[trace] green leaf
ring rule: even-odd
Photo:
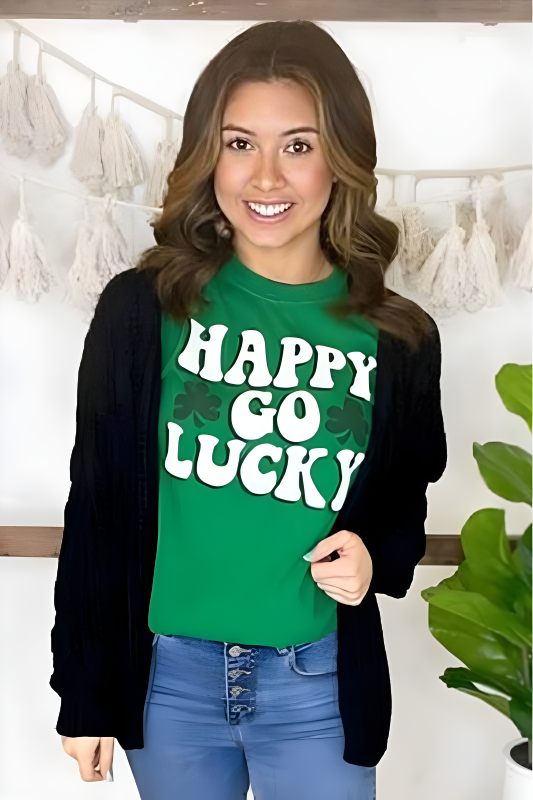
[[[503,697],[499,694],[495,694],[484,692],[476,687],[473,681],[474,673],[463,668],[447,668],[444,673],[440,678],[449,688],[454,688],[472,696],[479,698],[506,716],[510,718],[510,703],[509,698]]]
[[[532,501],[532,490],[531,486],[532,474],[532,461],[531,454],[520,447],[500,442],[489,442],[483,445],[475,442],[473,446],[473,455],[476,460],[483,479],[489,489],[499,496],[514,502],[524,502],[531,505]]]
[[[532,712],[531,695],[525,700],[517,698],[511,698],[510,705],[510,715],[512,720],[519,730],[522,737],[527,737],[530,741],[532,737]]]
[[[505,406],[509,411],[518,415],[525,420],[530,430],[532,429],[532,364],[526,364],[522,365],[511,363],[503,365],[495,377],[496,388]]]
[[[512,554],[505,527],[505,513],[503,509],[495,508],[485,508],[472,513],[464,525],[461,532],[461,546],[466,559],[471,560],[470,568],[474,573],[482,575],[485,580],[498,581],[515,577],[512,560]]]
[[[446,590],[434,592],[429,598],[430,605],[439,608],[489,631],[518,647],[531,646],[531,630],[518,619],[516,615],[495,605],[482,595],[471,591]]]
[[[502,509],[488,508],[473,512],[463,527],[461,533],[461,546],[466,558],[458,565],[458,575],[464,588],[481,594],[497,606],[505,608],[509,611],[515,611],[515,604],[523,595],[523,585],[516,580],[520,573],[514,560],[505,528],[505,513]]]
[[[532,523],[526,529],[518,541],[512,554],[513,562],[518,572],[521,576],[531,592],[532,586]]]
[[[471,621],[435,606],[430,603],[428,611],[429,628],[433,636],[451,653],[471,670],[491,677],[491,685],[500,687],[511,696],[524,687],[522,653],[520,649],[486,628],[482,627]],[[438,586],[431,591],[440,591]]]

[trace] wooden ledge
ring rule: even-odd
[[[59,527],[24,526],[0,526],[0,556],[11,557],[57,557],[61,546],[63,528]],[[420,564],[425,565],[458,565],[464,558],[459,535],[453,534],[437,534],[433,535],[428,533],[426,553]],[[516,545],[519,535],[509,535],[512,549]]]
[[[24,0],[1,0],[0,16],[21,19],[27,18],[94,19],[134,22],[141,20],[197,20],[206,21],[294,19],[298,17],[315,20],[379,22],[424,22],[439,23],[480,22],[486,24],[531,22],[531,4],[529,0],[422,0],[383,0],[377,4],[374,0],[328,0],[327,4],[320,0],[272,0],[268,2],[251,2],[247,0],[217,0],[213,2],[200,2],[178,3],[166,0],[80,0]]]

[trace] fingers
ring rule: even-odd
[[[109,770],[112,762],[113,752],[114,738],[110,737],[62,737],[62,741],[63,747],[66,753],[77,761],[81,779],[88,782],[94,782],[101,781],[106,779],[106,774],[102,774],[100,769],[96,769],[101,760],[102,747],[101,742],[104,741],[104,762]]]
[[[106,780],[108,772],[112,770],[114,746],[115,737],[101,737],[100,742],[100,759],[99,763],[100,767],[100,772],[104,780]]]
[[[105,779],[97,768],[100,759],[101,737],[80,737],[80,739],[87,739],[79,747],[78,763],[80,775],[83,781],[92,782],[101,781]]]

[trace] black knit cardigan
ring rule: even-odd
[[[114,736],[124,749],[143,748],[143,711],[148,682],[153,636],[147,622],[158,535],[158,422],[161,379],[160,306],[154,291],[152,273],[131,268],[113,277],[102,291],[86,336],[78,374],[75,439],[70,459],[70,489],[64,511],[64,529],[54,589],[55,621],[51,633],[53,672],[48,683],[61,699],[56,731],[67,736]],[[365,766],[376,766],[386,750],[390,727],[392,703],[389,671],[376,593],[404,598],[426,546],[427,485],[438,480],[446,467],[447,449],[440,402],[441,349],[438,328],[430,316],[431,333],[417,352],[387,332],[379,332],[372,430],[365,458],[330,532],[347,529],[361,536],[372,557],[373,575],[369,589],[359,606],[337,603],[338,633],[338,698],[345,738],[344,761]],[[202,509],[197,510],[200,525]]]

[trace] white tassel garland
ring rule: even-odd
[[[13,225],[11,232],[9,255],[10,271],[18,298],[30,302],[36,302],[43,293],[49,291],[56,283],[55,277],[48,268],[44,246],[38,235],[34,232],[30,225],[27,217],[24,194],[23,178],[20,178],[20,203],[18,216]]]
[[[510,258],[519,246],[521,234],[520,228],[516,221],[516,213],[509,205],[503,186],[499,185],[496,190],[488,205],[485,216],[496,251],[496,261],[501,282],[505,282],[505,277],[509,267]]]
[[[80,226],[74,261],[68,275],[69,296],[73,298],[77,306],[92,314],[100,294],[112,277],[132,266],[131,260],[126,242],[112,215],[112,197],[108,194],[105,200],[105,204],[101,218],[91,226],[87,212],[84,221]]]
[[[411,206],[406,206],[403,210],[404,248],[401,259],[404,273],[407,279],[407,284],[410,276],[417,272],[426,259],[435,247],[435,243],[429,227],[425,226],[423,214],[420,208]]]
[[[52,88],[44,79],[42,68],[42,49],[39,47],[38,66],[37,73],[29,77],[27,93],[28,107],[28,114],[33,130],[32,144],[40,163],[45,166],[52,164],[63,154],[70,126],[63,116],[56,96]]]
[[[428,296],[428,310],[432,313],[443,316],[452,314],[460,309],[466,269],[466,257],[464,245],[465,231],[456,223],[456,211],[454,202],[449,202],[452,216],[452,223],[450,227],[441,237],[419,271],[412,277],[412,284],[418,291]]]
[[[482,215],[481,199],[479,189],[476,195],[476,220],[472,228],[472,233],[465,249],[467,264],[464,284],[463,299],[463,307],[468,311],[472,312],[477,311],[487,305],[491,306],[501,304],[502,298],[501,287],[496,259],[496,250],[490,235],[488,226]]]
[[[507,280],[510,285],[519,287],[531,292],[533,288],[532,283],[533,261],[532,218],[531,214],[527,220],[518,246],[516,250],[512,255],[510,259]]]
[[[166,139],[158,143],[154,162],[146,186],[143,202],[147,205],[154,207],[158,207],[163,204],[168,188],[167,180],[169,175],[173,169],[179,149],[179,143]]]
[[[104,192],[115,194],[118,199],[130,200],[132,193],[132,188],[145,181],[145,170],[141,154],[129,125],[112,109],[105,121],[104,125],[102,147],[102,160],[104,171]]]
[[[76,129],[74,148],[70,164],[70,168],[75,177],[86,186],[90,194],[101,194],[104,175],[101,150],[103,137],[103,122],[92,99],[85,108],[79,124]]]
[[[22,159],[26,159],[32,154],[32,142],[33,130],[27,115],[27,98],[28,76],[15,61],[9,61],[7,71],[0,81],[0,131],[5,149],[7,153]]]

